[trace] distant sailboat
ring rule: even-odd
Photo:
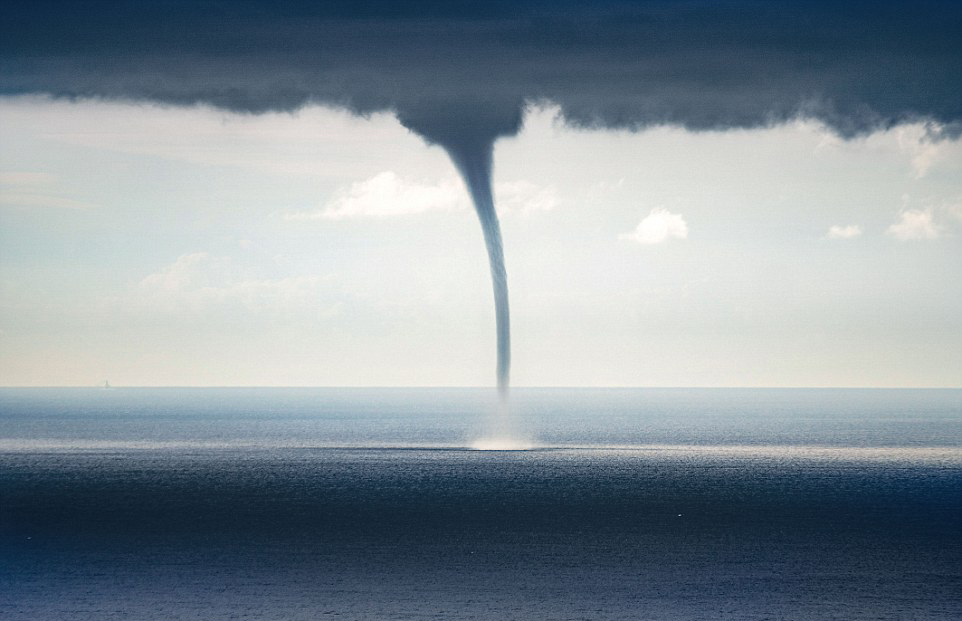
[[[112,386],[110,385],[108,380],[105,380],[103,385],[102,388],[106,390],[107,389],[112,389]]]

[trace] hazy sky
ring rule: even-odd
[[[488,198],[490,147],[496,138],[494,192],[501,217],[511,299],[514,385],[759,386],[961,386],[962,375],[962,4],[954,0],[554,0],[325,0],[159,0],[34,0],[0,5],[0,384],[230,385],[490,385],[495,355],[491,282],[477,218],[446,151],[469,179],[491,243],[494,282],[502,282],[497,227]]]
[[[204,107],[179,108],[90,101],[71,103],[36,97],[0,97],[0,383],[7,385],[92,385],[107,379],[118,385],[492,385],[495,351],[490,277],[477,219],[449,159],[386,113],[366,119],[311,105],[294,114],[237,115]],[[557,121],[558,108],[529,109],[521,134],[497,142],[494,175],[512,299],[515,385],[760,386],[961,386],[962,374],[962,143],[931,140],[923,123],[904,124],[845,142],[813,120],[760,129],[693,133],[666,126],[639,132],[574,130]]]

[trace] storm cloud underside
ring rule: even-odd
[[[491,138],[516,132],[520,108],[528,101],[553,101],[567,122],[581,126],[637,129],[658,124],[674,124],[697,130],[766,126],[801,116],[818,119],[845,137],[907,121],[925,119],[954,127],[962,117],[962,6],[957,2],[688,1],[636,2],[346,2],[160,1],[147,3],[42,1],[4,4],[0,16],[0,94],[45,93],[58,97],[103,97],[184,105],[207,104],[239,112],[290,111],[311,103],[345,108],[359,114],[391,110],[419,131],[466,132]]]
[[[675,125],[698,131],[770,126],[798,118],[816,119],[846,139],[909,121],[930,122],[933,137],[958,137],[962,124],[962,3],[941,1],[901,2],[746,1],[574,2],[347,2],[161,1],[145,3],[95,1],[5,2],[0,10],[0,95],[44,94],[59,98],[101,98],[178,105],[208,105],[242,113],[293,111],[310,104],[339,107],[361,115],[389,110],[407,127],[448,152],[465,181],[484,229],[496,300],[499,387],[506,389],[510,357],[507,287],[500,232],[491,194],[492,147],[497,138],[518,133],[526,104],[551,102],[566,123],[580,127],[636,130],[655,125]]]

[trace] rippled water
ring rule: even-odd
[[[962,619],[962,391],[799,390],[518,390],[512,397],[518,433],[533,449],[520,451],[472,450],[497,409],[493,394],[480,390],[112,389],[0,390],[0,617],[7,619],[720,619]]]

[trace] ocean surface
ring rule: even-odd
[[[372,619],[893,620],[962,620],[962,390],[754,389],[515,389],[507,412],[500,411],[494,390],[474,389],[0,389],[0,618],[9,621],[142,619],[263,620]],[[480,450],[476,447],[523,447],[528,450]]]

